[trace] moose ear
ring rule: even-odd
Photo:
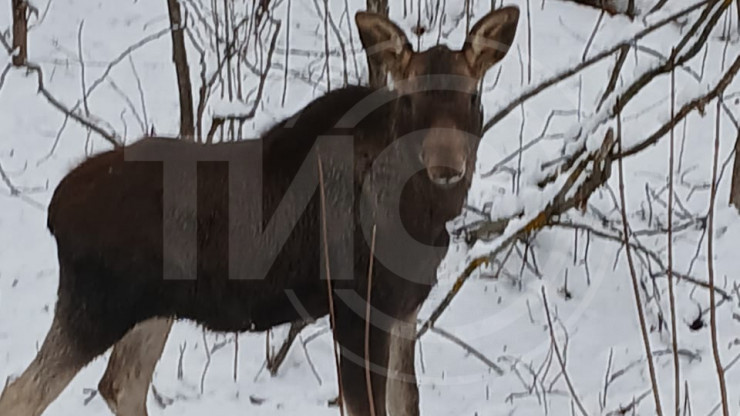
[[[367,12],[358,12],[355,17],[361,41],[368,57],[372,61],[379,65],[396,79],[401,79],[413,53],[412,48],[406,36],[400,28],[383,15]]]
[[[468,34],[463,51],[465,58],[477,77],[482,78],[486,71],[505,56],[514,40],[519,16],[519,9],[514,6],[508,6],[491,12],[478,21]]]

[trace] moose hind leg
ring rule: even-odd
[[[6,387],[0,396],[0,415],[25,416],[39,416],[58,396],[81,369],[95,357],[81,352],[70,339],[66,330],[59,319],[57,314],[47,335],[40,349],[35,358],[21,376]]]
[[[173,322],[171,318],[153,318],[138,324],[133,328],[119,341],[115,344],[105,372],[98,386],[99,391],[113,413],[117,416],[147,416],[146,406],[148,393],[155,367],[162,353]]]
[[[387,386],[387,402],[389,414],[393,416],[419,416],[419,394],[415,370],[416,324],[418,308],[402,320],[397,321],[391,330],[390,351]]]

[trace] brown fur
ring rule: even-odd
[[[389,90],[348,87],[328,93],[254,141],[208,145],[158,138],[144,139],[131,146],[91,157],[68,174],[58,186],[49,207],[48,226],[57,241],[60,277],[54,323],[40,351],[27,370],[0,394],[0,416],[39,416],[80,368],[115,344],[112,357],[100,386],[101,394],[117,416],[145,416],[148,385],[173,319],[190,319],[214,331],[261,331],[283,323],[315,319],[328,313],[327,275],[332,278],[336,339],[340,346],[344,402],[351,416],[369,416],[365,361],[365,323],[370,321],[369,357],[375,416],[387,416],[389,404],[395,415],[418,416],[418,390],[414,376],[415,314],[436,281],[436,269],[450,242],[444,224],[460,213],[470,184],[480,133],[482,113],[476,87],[481,75],[506,53],[492,51],[481,38],[511,44],[519,11],[506,7],[487,15],[473,30],[463,51],[453,51],[441,46],[415,54],[400,29],[382,16],[360,13],[356,18],[365,48],[382,59],[397,88]],[[366,316],[367,270],[370,260],[369,231],[377,227],[370,317]],[[319,203],[317,176],[324,176],[326,205]]]

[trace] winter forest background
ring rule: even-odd
[[[437,415],[655,415],[657,398],[665,414],[720,415],[725,404],[733,415],[740,407],[740,249],[740,162],[734,159],[740,140],[740,0],[400,0],[389,2],[389,16],[404,29],[417,50],[441,43],[460,48],[468,27],[493,8],[514,3],[522,12],[515,44],[503,62],[488,73],[482,88],[487,125],[467,210],[450,226],[457,238],[439,272],[440,281],[420,313],[422,321],[444,308],[433,329],[422,335],[416,362],[423,414]],[[56,246],[45,227],[46,205],[61,177],[84,157],[153,133],[211,142],[252,138],[328,90],[368,81],[368,69],[352,17],[357,10],[385,10],[387,2],[375,0],[5,0],[0,22],[0,381],[19,374],[31,361],[51,322],[57,284]],[[326,318],[303,329],[293,340],[288,326],[257,334],[213,334],[187,322],[176,323],[156,372],[148,403],[151,415],[336,415],[337,386],[331,336]],[[95,388],[106,363],[100,358],[85,369],[45,414],[52,416],[109,414]],[[443,301],[459,277],[466,283],[451,303]],[[466,275],[464,269],[483,257],[492,260]]]

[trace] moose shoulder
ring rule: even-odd
[[[344,403],[351,416],[419,415],[419,399],[414,368],[416,312],[436,281],[436,269],[450,241],[444,225],[461,211],[472,178],[481,130],[482,111],[477,87],[486,71],[503,57],[513,41],[519,14],[516,8],[508,7],[489,13],[473,27],[461,51],[439,46],[415,53],[403,32],[383,16],[359,12],[355,19],[369,59],[374,60],[391,76],[393,88],[376,90],[351,86],[327,93],[256,140],[210,145],[196,144],[154,137],[90,158],[69,173],[58,186],[49,207],[48,226],[57,241],[60,281],[53,324],[34,362],[0,395],[0,416],[39,416],[84,365],[113,346],[107,369],[99,385],[101,394],[117,416],[146,416],[146,399],[152,374],[174,319],[190,319],[213,331],[261,331],[283,323],[312,320],[329,313],[333,304],[335,338],[341,347],[340,368]],[[371,256],[373,261],[371,289],[367,297]],[[369,362],[371,389],[367,386],[366,366]]]

